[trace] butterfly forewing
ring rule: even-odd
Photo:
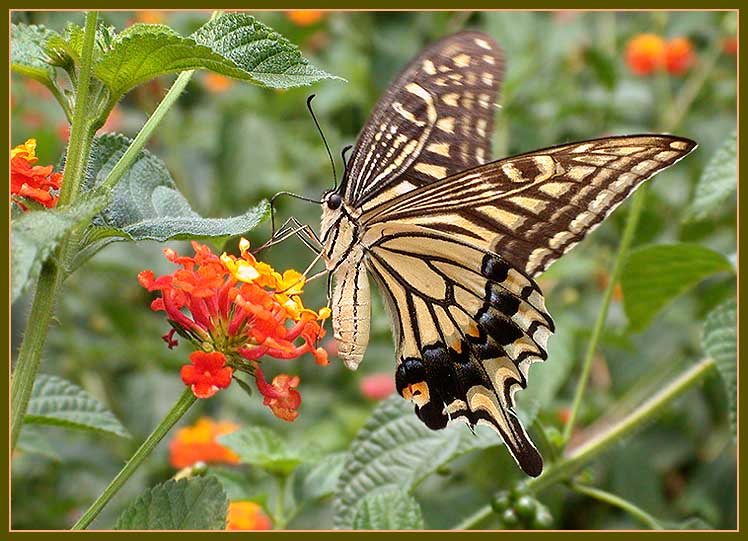
[[[475,32],[464,32],[446,38],[430,47],[409,64],[390,86],[378,103],[360,135],[351,157],[351,162],[341,187],[345,199],[349,204],[360,207],[369,202],[367,208],[398,194],[489,161],[495,109],[503,68],[502,54],[494,41],[486,35]]]
[[[516,267],[531,276],[537,275],[574,246],[599,224],[645,180],[681,159],[695,148],[695,143],[687,139],[665,135],[640,135],[603,138],[550,148],[493,162],[461,173],[383,204],[361,217],[364,223],[398,223],[411,224],[453,234],[464,240],[499,253]]]

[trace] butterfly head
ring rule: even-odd
[[[330,190],[324,194],[322,200],[327,209],[333,211],[337,210],[341,207],[343,203],[343,199],[341,195],[334,190]]]

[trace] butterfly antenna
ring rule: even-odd
[[[311,103],[314,98],[315,98],[316,94],[311,94],[307,99],[307,107],[318,131],[324,144],[329,158],[333,173],[334,189],[337,189],[337,175],[333,157],[331,151],[324,134],[313,110]]]
[[[344,167],[343,177],[345,178],[346,175],[348,171],[348,162],[346,156],[346,152],[350,151],[353,146],[354,145],[346,145],[342,150],[341,155]]]

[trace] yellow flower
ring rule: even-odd
[[[17,146],[11,150],[10,158],[12,159],[19,155],[25,154],[24,158],[30,162],[36,159],[35,151],[37,143],[35,139],[32,138],[27,140],[24,144]]]

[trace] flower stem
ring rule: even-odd
[[[74,202],[80,190],[85,169],[88,161],[94,133],[90,112],[89,96],[92,67],[93,52],[95,40],[98,15],[97,11],[89,11],[86,16],[82,49],[80,60],[80,70],[76,88],[75,101],[70,138],[66,155],[65,166],[58,207],[63,207]]]
[[[24,419],[38,369],[59,286],[63,279],[62,254],[66,253],[69,239],[64,239],[51,257],[43,263],[38,280],[24,338],[20,348],[11,383],[11,450],[15,447]],[[86,19],[81,57],[80,77],[78,81],[76,102],[59,203],[60,208],[73,202],[82,182],[93,138],[93,132],[86,117],[87,109],[86,103],[88,94],[98,13],[93,11],[87,14]]]
[[[567,480],[580,468],[607,450],[617,442],[660,414],[675,399],[693,387],[716,366],[713,359],[706,358],[686,370],[649,399],[612,425],[600,421],[603,428],[594,436],[568,450],[563,458],[549,467],[542,475],[527,482],[527,489],[534,494],[558,482]],[[458,524],[454,529],[470,529],[489,517],[492,513],[491,505],[486,505]]]
[[[585,355],[569,418],[564,428],[563,435],[563,441],[568,442],[570,438],[586,387],[591,367],[597,348],[598,343],[607,318],[609,308],[624,262],[633,239],[646,196],[646,186],[641,186],[633,196],[630,210],[623,234],[606,289],[604,293],[602,302]]]
[[[145,123],[130,145],[101,184],[98,189],[103,190],[114,187],[135,161],[139,153],[150,138],[153,132],[160,123],[167,112],[174,104],[186,86],[195,70],[181,72],[163,99]]]
[[[572,487],[575,491],[598,500],[619,508],[638,520],[650,529],[657,530],[662,530],[663,526],[651,515],[631,502],[609,492],[593,487],[575,483]]]
[[[169,412],[137,450],[107,487],[73,526],[72,530],[86,529],[106,505],[150,454],[156,446],[168,432],[183,416],[197,399],[190,389],[186,389]]]

